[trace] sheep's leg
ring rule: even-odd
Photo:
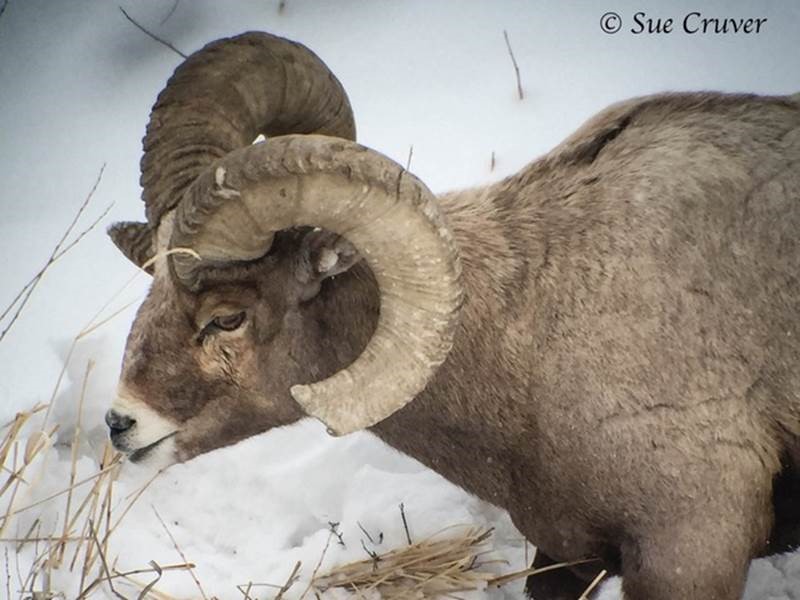
[[[706,519],[675,525],[636,543],[624,544],[622,550],[622,586],[625,600],[741,600],[746,575],[754,545],[747,537],[748,526],[739,519],[731,520],[721,515],[709,515]]]
[[[773,504],[775,516],[775,520],[766,550],[768,554],[785,552],[797,548],[800,544],[800,471],[797,458],[791,459],[787,457],[782,471],[776,476],[773,486]]]
[[[534,600],[575,600],[580,597],[591,581],[592,577],[587,578],[582,571],[579,575],[575,570],[568,568],[559,568],[547,572],[531,575],[526,579],[525,593]],[[531,568],[542,568],[561,562],[552,559],[538,549]],[[596,570],[600,570],[599,565]]]

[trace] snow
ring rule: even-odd
[[[172,2],[122,0],[121,6],[135,19],[186,53],[211,40],[257,28],[303,42],[324,59],[348,89],[362,142],[405,164],[413,144],[412,170],[436,192],[488,182],[509,174],[548,150],[598,109],[627,97],[666,90],[711,89],[781,94],[798,92],[800,4],[788,2],[671,2],[637,1],[548,3],[523,0],[500,3],[469,1],[408,1],[336,2],[289,0],[280,14],[277,1],[182,1],[166,21]],[[113,3],[91,1],[10,0],[0,19],[0,197],[1,308],[44,263],[105,163],[103,178],[77,229],[83,229],[113,201],[110,215],[50,270],[0,347],[0,424],[39,402],[48,402],[75,336],[100,312],[107,317],[131,301],[132,305],[75,344],[49,422],[62,425],[48,458],[34,460],[14,506],[20,508],[61,490],[70,475],[70,447],[88,360],[96,361],[87,383],[76,479],[93,475],[106,436],[102,416],[112,397],[126,334],[148,282],[111,245],[101,229],[114,221],[142,219],[138,173],[140,142],[152,102],[181,57],[136,30]],[[504,512],[479,501],[364,433],[331,439],[318,424],[308,421],[257,437],[172,468],[153,480],[110,539],[109,558],[119,556],[118,569],[183,562],[153,511],[157,508],[209,596],[242,597],[234,586],[252,581],[282,584],[298,559],[306,580],[328,539],[330,522],[338,522],[345,546],[332,542],[324,564],[365,558],[359,522],[371,534],[384,533],[380,551],[405,543],[398,505],[403,502],[413,537],[421,538],[452,524],[486,524],[496,527],[493,544],[507,571],[524,568],[524,543]],[[602,33],[599,17],[613,9],[629,27],[634,12],[678,20],[693,10],[709,16],[768,18],[758,35],[715,35]],[[746,598],[800,599],[800,553],[752,563]],[[17,515],[5,536],[23,536],[38,517],[43,534],[60,528],[65,508],[63,496]],[[153,473],[126,465],[114,489],[115,505],[124,506]],[[198,597],[197,587],[186,572],[165,572],[156,589],[180,598]],[[9,544],[12,595],[18,588],[16,560],[23,578],[35,549],[30,543],[15,557],[15,544]],[[75,598],[81,574],[63,568],[53,573],[51,587]],[[520,69],[525,101],[518,100],[513,68],[502,36],[506,29]],[[520,598],[522,581],[499,590],[475,593],[467,598]],[[619,580],[605,584],[602,600],[619,598]],[[276,590],[258,587],[253,597],[273,597]],[[106,303],[133,277],[133,281],[102,312]],[[290,592],[297,597],[305,586],[297,583]],[[94,597],[114,597],[104,587]],[[81,499],[89,484],[75,492]]]

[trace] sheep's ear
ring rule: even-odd
[[[153,255],[153,232],[147,223],[129,222],[119,222],[112,225],[108,230],[108,234],[114,243],[129,260],[141,268]],[[148,266],[146,270],[152,275],[154,267]]]
[[[295,267],[295,276],[298,281],[306,286],[302,296],[302,300],[307,300],[313,297],[318,293],[323,280],[346,271],[361,259],[360,255],[352,244],[344,238],[334,233],[320,229],[314,229],[306,234],[302,239]]]

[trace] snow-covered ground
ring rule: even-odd
[[[213,39],[257,28],[304,42],[328,63],[350,93],[361,141],[404,164],[413,144],[412,170],[436,192],[490,181],[512,172],[549,149],[598,109],[626,97],[666,90],[712,89],[791,94],[800,90],[800,5],[793,0],[761,2],[670,2],[619,0],[613,2],[335,1],[287,0],[282,12],[275,1],[181,0],[171,15],[172,0],[121,0],[122,7],[142,24],[187,54]],[[74,338],[136,272],[101,233],[112,220],[142,219],[138,173],[141,140],[151,103],[181,58],[134,27],[114,3],[91,0],[0,0],[0,113],[0,308],[4,308],[45,261],[105,164],[99,187],[77,228],[80,232],[113,201],[109,216],[50,269],[9,333],[0,341],[0,423],[50,398]],[[153,511],[158,509],[209,597],[242,598],[235,585],[251,582],[283,583],[298,559],[307,579],[328,539],[329,522],[339,522],[345,546],[334,542],[326,555],[326,564],[365,557],[360,528],[385,534],[380,550],[403,544],[405,536],[397,505],[403,502],[412,534],[418,539],[451,524],[475,523],[495,526],[494,545],[509,571],[524,567],[525,545],[505,513],[478,501],[364,433],[333,440],[315,423],[304,421],[169,469],[148,487],[111,537],[107,557],[121,570],[183,562]],[[148,279],[141,275],[101,313],[108,316],[131,301],[129,307],[75,344],[49,420],[60,425],[52,453],[31,465],[13,505],[19,509],[64,488],[70,477],[70,447],[88,360],[96,361],[87,381],[76,480],[94,473],[105,436],[102,415],[113,392],[125,336]],[[800,554],[753,563],[747,599],[800,600]],[[766,18],[759,34],[687,34],[680,29],[683,17],[696,10],[709,17]],[[1,537],[23,537],[35,522],[43,536],[60,530],[67,500],[63,496],[16,515]],[[7,543],[9,582],[0,564],[0,592],[16,598],[36,548]],[[152,473],[126,466],[115,487],[113,505],[123,507]],[[184,572],[165,572],[156,589],[179,598],[198,597],[197,584]],[[632,34],[637,10],[649,17],[676,20],[673,33]],[[52,573],[51,588],[77,597],[81,573],[62,568]],[[519,67],[525,99],[520,101],[502,31],[507,30]],[[475,593],[473,598],[520,598],[521,582],[495,591]],[[611,10],[619,14],[624,27],[614,35],[601,31],[601,17]],[[254,586],[251,597],[272,598],[277,590]],[[602,599],[618,598],[618,581],[607,584]],[[91,484],[76,490],[76,504]],[[298,595],[305,586],[298,584],[289,592]]]

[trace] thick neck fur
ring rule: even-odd
[[[519,294],[530,293],[518,283],[529,280],[527,272],[542,269],[546,243],[536,235],[536,224],[521,224],[514,221],[514,212],[502,208],[506,182],[491,187],[448,194],[439,199],[459,247],[465,296],[459,327],[451,354],[422,394],[404,408],[371,429],[387,443],[420,461],[470,492],[499,505],[508,506],[518,470],[523,468],[523,458],[515,455],[515,448],[530,447],[519,438],[535,435],[535,415],[519,413],[528,403],[515,401],[515,394],[525,395],[527,388],[526,373],[520,373],[516,356],[521,347],[533,343],[530,314],[513,315]],[[525,226],[530,234],[521,238],[514,230]]]

